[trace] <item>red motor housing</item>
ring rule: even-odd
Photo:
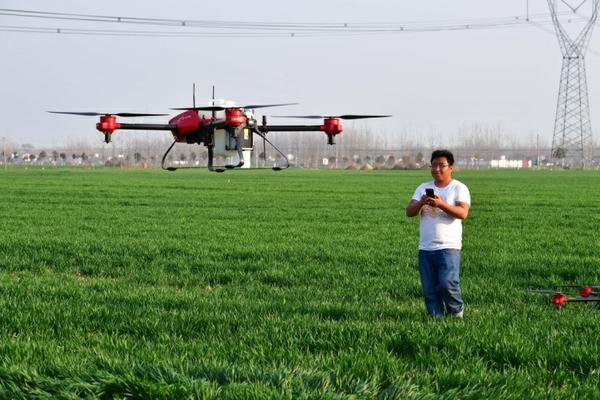
[[[581,297],[587,298],[587,297],[591,296],[593,292],[593,288],[591,287],[581,287],[580,289],[580,293]]]
[[[104,115],[100,117],[100,122],[96,126],[97,130],[108,135],[112,134],[115,130],[120,128],[122,126],[116,121],[116,117],[112,115]]]
[[[320,130],[324,132],[329,135],[336,135],[342,133],[343,129],[343,127],[341,123],[339,118],[328,117],[330,118],[324,118],[324,125],[320,126]]]
[[[562,306],[563,305],[568,302],[568,301],[567,297],[563,294],[554,294],[551,299],[552,304],[553,304],[558,307]]]

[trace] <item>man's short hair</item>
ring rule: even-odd
[[[448,150],[443,149],[439,150],[436,150],[432,153],[430,162],[433,162],[434,159],[440,157],[445,157],[449,165],[452,166],[454,163],[454,159],[453,154]]]

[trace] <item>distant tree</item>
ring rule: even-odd
[[[52,151],[52,159],[55,161],[57,161],[59,157],[59,153],[56,151]]]
[[[142,160],[142,154],[139,152],[135,152],[134,155],[134,160],[136,163],[140,163]]]
[[[567,151],[565,148],[561,147],[557,147],[554,151],[553,153],[553,157],[558,159],[562,159],[566,158]]]
[[[29,158],[28,156],[29,161],[35,161],[36,159],[36,155],[32,153],[33,154],[29,154]]]
[[[78,158],[79,156],[77,154],[73,153],[72,155],[72,159],[74,160]]]
[[[62,152],[61,152],[59,156],[61,159],[61,160],[65,161],[67,157],[66,153]]]
[[[415,162],[418,164],[422,164],[424,161],[424,156],[422,152],[418,152],[415,157]]]
[[[386,161],[386,165],[391,167],[392,166],[396,163],[396,159],[394,155],[390,155],[387,159]]]
[[[552,155],[553,155],[553,158],[557,159],[560,161],[560,165],[564,167],[564,161],[567,155],[567,150],[563,147],[557,147],[554,151]]]
[[[190,158],[192,161],[196,161],[198,157],[196,153],[195,152],[191,152],[190,154]]]
[[[375,158],[375,162],[379,164],[383,164],[385,161],[385,157],[382,155],[380,155]]]
[[[89,158],[89,157],[85,152],[80,155],[82,156],[80,156],[83,161],[87,161]]]
[[[43,150],[39,153],[38,158],[38,159],[42,160],[46,158],[47,156],[47,152]]]
[[[186,153],[180,153],[179,160],[181,161],[185,161],[187,158],[185,154]]]

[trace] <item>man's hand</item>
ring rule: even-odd
[[[434,197],[430,197],[426,195],[422,195],[421,202],[425,205],[438,208],[439,206],[440,208],[440,204],[444,203],[442,199],[438,196],[434,194]]]
[[[457,202],[456,205],[451,205],[447,203],[441,198],[435,194],[435,197],[430,197],[423,195],[420,201],[429,206],[441,209],[447,214],[455,218],[463,220],[467,218],[470,206],[467,203]]]

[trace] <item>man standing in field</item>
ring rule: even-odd
[[[445,313],[462,319],[464,310],[459,278],[462,241],[462,220],[467,218],[470,206],[470,194],[467,186],[452,177],[454,158],[452,153],[447,150],[437,150],[432,153],[431,160],[431,174],[434,180],[419,185],[406,208],[406,216],[413,217],[420,214],[419,269],[427,312],[433,317],[442,317]]]

